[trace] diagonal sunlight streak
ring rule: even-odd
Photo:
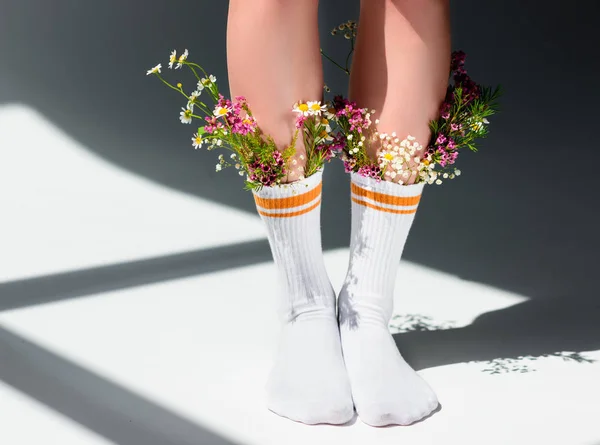
[[[0,379],[17,389],[95,432],[121,445],[236,445],[231,441],[219,436],[209,430],[130,391],[125,388],[79,366],[36,345],[0,326]]]
[[[159,257],[67,272],[0,283],[0,312],[35,305],[122,289],[230,269],[246,265],[272,261],[267,240],[257,240],[181,253]]]
[[[80,145],[29,107],[22,105],[0,105],[0,207],[3,216],[0,234],[1,257],[0,282],[10,281],[127,262],[249,241],[264,239],[265,233],[258,216],[167,188],[107,162]],[[35,141],[29,138],[28,134],[36,134]]]

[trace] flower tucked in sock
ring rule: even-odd
[[[266,225],[269,242],[282,287],[280,302],[280,312],[282,327],[279,349],[267,385],[267,401],[269,409],[282,416],[308,424],[324,423],[341,424],[351,420],[354,412],[350,388],[341,352],[340,337],[336,318],[335,295],[325,269],[322,252],[320,230],[321,171],[309,177],[291,184],[263,188],[254,194],[258,212]]]
[[[406,240],[416,212],[424,184],[404,186],[361,176],[351,172],[352,206],[352,223],[349,270],[338,301],[340,328],[344,358],[351,385],[355,407],[361,420],[373,426],[393,424],[405,425],[417,421],[431,413],[439,405],[436,396],[430,387],[403,359],[389,331],[388,324],[392,315],[394,286],[399,263]]]

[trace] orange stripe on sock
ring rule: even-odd
[[[364,189],[357,185],[353,183],[351,183],[352,192],[356,195],[366,198],[370,199],[377,202],[390,205],[403,206],[413,206],[418,204],[422,195],[420,195],[409,197],[401,197],[393,196],[369,190]]]
[[[416,213],[416,208],[405,210],[392,209],[379,206],[370,203],[359,199],[353,196],[352,201],[360,205],[374,209],[380,211],[397,214],[411,214]]]
[[[298,216],[309,212],[316,208],[320,204],[321,200],[319,199],[312,205],[304,209],[298,211],[285,213],[268,213],[264,212],[257,208],[258,213],[263,216],[270,217],[281,218]]]
[[[284,209],[298,207],[307,204],[312,201],[321,194],[322,184],[320,182],[318,186],[306,193],[284,198],[262,198],[254,195],[255,203],[260,207],[271,210],[276,209]]]

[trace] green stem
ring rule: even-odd
[[[348,70],[340,65],[334,60],[326,54],[324,52],[321,47],[320,51],[323,56],[339,68],[347,74],[349,75],[350,73]]]
[[[176,87],[172,85],[161,77],[160,74],[156,74],[157,77],[164,83],[169,87],[182,94],[187,100],[188,98],[188,97],[181,89]]]
[[[350,58],[354,51],[354,38],[350,39],[351,49],[347,57],[345,62],[346,70],[347,73],[350,73],[350,71],[348,68],[348,63]]]

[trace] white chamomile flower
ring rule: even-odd
[[[195,103],[197,99],[200,95],[200,92],[198,91],[193,91],[190,95],[189,97],[187,106],[192,110],[193,110]]]
[[[203,143],[203,140],[201,135],[197,133],[193,135],[192,139],[194,148],[197,149],[201,147]]]
[[[311,113],[308,104],[300,102],[296,102],[293,106],[292,112],[293,111],[304,116],[309,116]]]
[[[192,121],[192,113],[193,111],[189,106],[185,108],[182,107],[182,111],[180,113],[180,121],[185,124],[190,124]]]
[[[198,80],[197,87],[197,91],[201,92],[204,88],[205,86],[202,81],[201,79],[199,82]]]
[[[217,117],[222,117],[226,115],[230,110],[226,107],[216,106],[213,112],[213,114]]]
[[[327,109],[325,105],[321,105],[321,101],[308,101],[307,104],[310,114],[318,116],[320,116],[323,111],[324,113]]]
[[[181,68],[182,66],[182,62],[186,60],[189,54],[187,49],[185,49],[183,53],[180,56],[178,60],[178,65],[177,63],[176,69]]]
[[[216,78],[213,74],[209,75],[208,79],[206,78],[201,78],[200,82],[199,80],[199,85],[201,84],[204,86],[210,86],[211,84],[216,82]]]
[[[325,126],[325,129],[329,134],[331,131],[330,121],[326,118],[321,118],[320,123],[321,125]]]
[[[162,68],[161,64],[159,64],[157,65],[151,69],[147,71],[147,75],[155,73],[160,73]]]
[[[169,60],[169,68],[173,68],[173,64],[176,62],[177,58],[176,54],[176,50],[173,50],[170,55]]]

